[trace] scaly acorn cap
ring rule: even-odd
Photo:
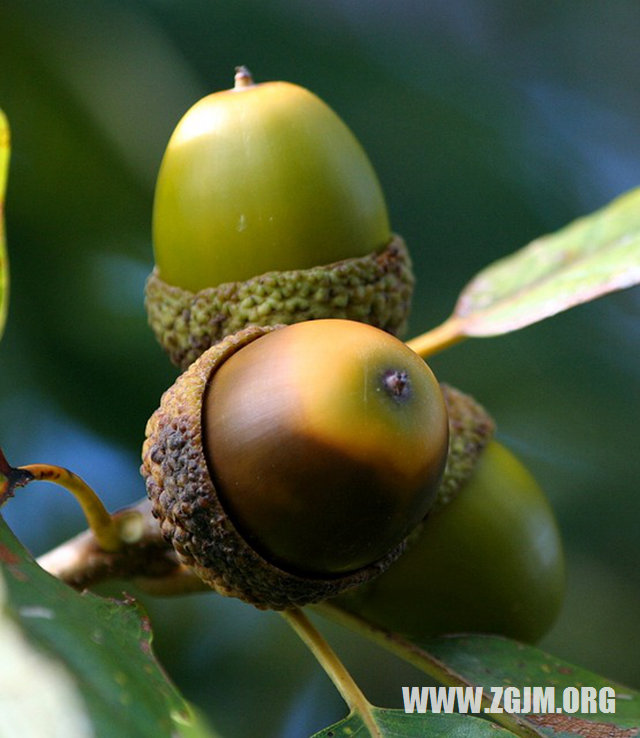
[[[472,397],[449,385],[442,383],[441,387],[448,413],[449,423],[449,452],[445,469],[431,513],[451,502],[470,478],[483,451],[492,439],[495,431],[495,423],[484,407]]]
[[[150,324],[157,339],[176,366],[185,369],[207,349],[225,337],[249,325],[271,326],[325,318],[344,318],[369,324],[400,337],[405,330],[413,292],[414,280],[409,253],[401,237],[395,234],[385,248],[365,256],[345,259],[331,264],[307,269],[269,272],[240,282],[229,282],[195,292],[166,283],[155,268],[146,282],[145,303]]]

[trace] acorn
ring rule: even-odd
[[[321,318],[344,318],[368,323],[399,336],[406,326],[414,282],[409,254],[401,237],[391,233],[386,205],[379,181],[364,150],[344,122],[318,97],[298,85],[285,82],[254,83],[246,67],[237,69],[235,88],[208,95],[196,103],[179,122],[170,139],[159,169],[153,208],[153,239],[155,266],[146,284],[146,307],[152,329],[174,363],[184,369],[208,347],[245,326],[286,324]]]
[[[378,576],[404,549],[406,538],[433,506],[448,454],[448,417],[440,386],[428,366],[400,340],[379,329],[356,321],[322,319],[285,326],[250,326],[222,340],[202,354],[162,397],[161,405],[148,422],[141,470],[161,529],[182,562],[215,590],[265,608],[281,609],[325,599]]]
[[[380,626],[419,642],[435,636],[456,633],[493,633],[527,642],[535,642],[548,632],[559,614],[565,593],[565,565],[562,541],[552,508],[533,476],[516,456],[498,441],[490,439],[477,457],[468,477],[455,493],[442,502],[411,535],[405,553],[374,581],[338,597],[334,603]]]

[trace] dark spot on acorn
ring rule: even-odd
[[[411,395],[411,383],[408,374],[405,370],[391,369],[383,373],[382,384],[384,389],[395,401],[405,401],[409,399]]]

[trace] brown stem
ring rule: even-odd
[[[91,530],[87,530],[40,557],[37,562],[48,572],[77,589],[83,589],[109,579],[132,579],[144,590],[154,594],[178,594],[209,589],[195,575],[179,563],[172,549],[162,536],[159,526],[152,514],[150,501],[144,499],[134,506],[114,513],[112,517],[120,532],[122,545],[117,551],[107,551],[100,544]]]

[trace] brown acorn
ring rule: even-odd
[[[352,321],[320,319],[284,327],[250,327],[228,337],[204,353],[163,396],[161,405],[148,422],[142,469],[155,515],[181,561],[219,592],[241,598],[261,608],[279,609],[325,599],[377,576],[402,552],[408,535],[433,506],[448,451],[448,417],[440,387],[428,366],[399,340],[374,327]]]

